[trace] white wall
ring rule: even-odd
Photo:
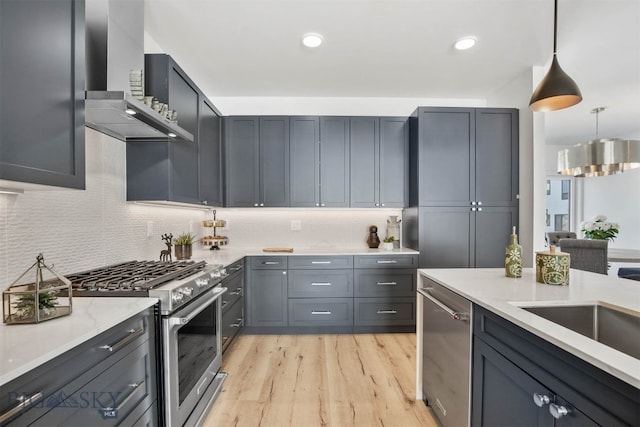
[[[70,273],[129,260],[158,259],[160,251],[165,248],[160,234],[190,232],[202,236],[201,220],[212,217],[210,211],[178,208],[145,206],[126,202],[126,144],[87,128],[86,133],[86,190],[26,190],[24,194],[14,195],[0,194],[0,288],[4,289],[34,262],[38,253],[43,253],[46,264],[53,264],[60,273]],[[378,225],[380,238],[384,237],[386,220],[389,215],[401,215],[401,210],[385,209],[376,210],[274,209],[218,209],[217,218],[229,220],[229,229],[219,232],[230,237],[230,247],[300,246],[331,247],[365,247],[369,225]],[[302,221],[302,231],[290,231],[290,223],[293,218]],[[147,237],[147,221],[153,221],[152,237]]]

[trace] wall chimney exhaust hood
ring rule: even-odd
[[[128,142],[172,138],[193,142],[194,138],[192,134],[166,119],[139,100],[130,94],[129,74],[131,70],[144,70],[144,0],[90,0],[85,4],[86,36],[86,74],[85,125],[120,140]]]

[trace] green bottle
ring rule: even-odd
[[[506,247],[505,266],[505,273],[506,277],[518,278],[522,277],[522,246],[518,244],[518,238],[516,232],[516,228],[514,225],[512,232],[509,245]]]

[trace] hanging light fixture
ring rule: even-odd
[[[530,100],[529,109],[533,111],[537,111],[541,112],[558,110],[573,106],[582,100],[582,95],[577,85],[572,78],[565,73],[560,66],[557,59],[557,0],[554,0],[554,25],[553,48],[553,56],[551,65],[547,73],[534,91]]]
[[[616,138],[599,139],[598,114],[605,110],[604,106],[592,109],[591,113],[596,115],[596,139],[559,151],[557,157],[558,173],[564,175],[570,175],[578,177],[606,176],[621,173],[628,170],[640,167],[640,140],[627,140]]]

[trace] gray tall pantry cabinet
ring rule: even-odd
[[[85,17],[84,2],[75,0],[46,1],[1,0],[0,8],[0,179],[72,188],[85,189],[85,154],[84,101],[85,79]]]
[[[504,250],[509,241],[512,226],[518,226],[518,111],[514,109],[474,108],[443,108],[421,107],[416,110],[410,119],[410,206],[403,214],[403,231],[405,245],[420,251],[420,268],[442,267],[455,268],[477,267],[478,268],[504,266]]]

